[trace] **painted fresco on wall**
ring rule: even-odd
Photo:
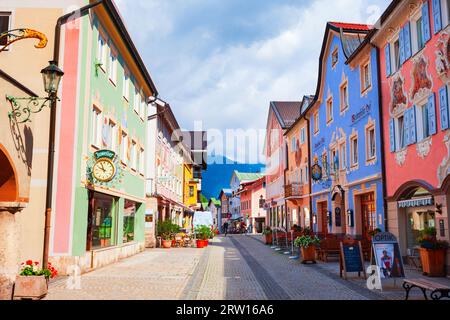
[[[389,108],[391,116],[394,117],[398,114],[402,112],[407,106],[408,100],[407,102],[407,97],[404,91],[404,80],[401,75],[402,74],[399,74],[395,77],[394,77],[390,85],[391,89],[391,101],[390,108]]]
[[[432,86],[432,82],[431,77],[428,73],[428,61],[422,54],[413,60],[413,64],[411,72],[411,75],[413,82],[411,94],[411,100],[416,101],[421,99],[425,97],[428,97],[431,92]]]
[[[449,34],[446,32],[442,32],[440,35],[436,44],[437,49],[435,53],[436,57],[435,61],[437,74],[441,77],[444,82],[448,82],[450,79],[450,49]]]

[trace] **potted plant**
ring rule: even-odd
[[[197,248],[204,248],[208,246],[208,239],[209,239],[211,235],[211,231],[210,227],[206,226],[207,225],[204,225],[196,227],[195,231],[197,239],[196,241],[197,243]]]
[[[16,279],[14,287],[14,299],[41,299],[45,297],[48,291],[48,283],[49,279],[56,277],[58,273],[56,269],[49,262],[47,268],[40,268],[39,263],[29,260],[21,264],[21,270],[19,274]]]
[[[444,277],[446,273],[445,270],[445,255],[448,248],[448,243],[444,241],[437,240],[437,233],[436,228],[425,228],[420,234],[418,241],[420,245],[420,256],[424,275],[432,277]]]
[[[268,226],[264,229],[263,234],[265,237],[265,244],[268,245],[272,245],[273,241],[273,236],[272,229]]]
[[[175,225],[179,231],[179,227],[168,220],[158,223],[157,230],[158,235],[161,237],[162,241],[161,246],[165,249],[170,249],[172,246],[172,239],[175,232]]]
[[[300,248],[301,254],[301,255],[303,259],[302,263],[310,262],[315,263],[316,263],[316,247],[320,242],[320,241],[317,237],[308,235],[304,235],[300,237],[297,237],[294,243],[295,246]]]

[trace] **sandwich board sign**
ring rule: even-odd
[[[403,262],[397,238],[392,234],[388,232],[383,232],[375,235],[372,240],[373,252],[373,258],[377,267],[379,282],[381,285],[388,280],[394,280],[401,278],[405,278],[405,274]]]
[[[357,273],[360,278],[362,272],[364,274],[364,278],[366,278],[366,273],[364,265],[364,260],[362,247],[361,242],[353,243],[348,243],[340,242],[340,273],[341,279],[344,274],[344,279],[347,280],[347,273]]]

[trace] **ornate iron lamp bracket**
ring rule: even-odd
[[[56,97],[51,96],[44,98],[36,97],[18,98],[6,95],[6,99],[10,102],[12,109],[8,114],[9,118],[14,120],[18,123],[22,123],[31,122],[31,115],[41,112],[45,107],[50,107],[53,100],[60,100]]]

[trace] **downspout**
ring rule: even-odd
[[[53,100],[51,104],[50,113],[49,144],[48,164],[47,171],[46,209],[45,216],[44,243],[43,252],[43,265],[45,269],[48,264],[49,255],[50,237],[51,223],[52,209],[53,187],[54,166],[55,144],[56,122],[56,114],[57,100]],[[55,28],[54,47],[53,60],[56,66],[58,64],[60,52],[60,41],[62,25],[66,24],[69,20],[76,15],[78,19],[88,14],[90,9],[104,2],[101,0],[97,1],[97,2],[90,4],[70,13],[64,15],[58,18]]]
[[[384,147],[385,143],[384,124],[383,117],[382,86],[380,66],[380,51],[378,47],[374,46],[376,50],[377,60],[378,93],[379,105],[380,124],[380,128],[381,150],[380,148],[381,155],[382,177],[383,197],[384,215],[384,219],[385,231],[388,232],[388,213],[387,196],[386,173],[385,151]]]
[[[312,153],[311,151],[311,147],[310,126],[310,120],[309,118],[305,116],[305,119],[307,123],[308,144],[308,152],[311,154],[308,154],[308,174],[309,194],[310,192],[309,200],[309,204],[310,208],[309,212],[310,218],[310,230],[313,230],[313,216],[312,218],[313,213],[312,211],[313,205],[312,198],[311,193],[312,195],[312,179],[311,170],[312,168],[311,163],[312,165],[311,158]]]
[[[284,198],[285,218],[286,234],[288,231],[288,207],[286,197],[286,188],[287,178],[286,174],[289,168],[289,160],[288,143],[290,142],[285,142],[285,155],[284,153],[285,158],[285,162],[286,166],[283,173],[283,177],[284,181],[283,185],[284,191],[283,189]]]

